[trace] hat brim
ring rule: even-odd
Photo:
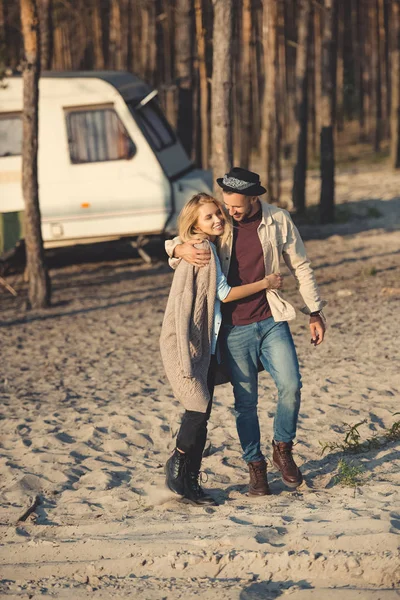
[[[254,184],[254,185],[244,190],[238,190],[237,188],[233,188],[224,184],[223,182],[223,178],[217,178],[216,181],[217,183],[222,189],[224,191],[241,194],[247,196],[257,196],[265,194],[267,190],[262,186],[258,184]]]

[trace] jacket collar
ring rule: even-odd
[[[261,205],[262,213],[262,218],[261,223],[265,225],[270,225],[274,222],[273,221],[272,213],[270,205],[265,202],[261,200],[259,200]]]

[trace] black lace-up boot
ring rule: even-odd
[[[188,500],[197,505],[204,506],[219,506],[215,499],[208,494],[201,488],[200,483],[201,474],[199,470],[193,470],[193,468],[189,466],[189,468],[186,472],[184,479],[184,498]]]
[[[165,466],[166,481],[166,485],[170,490],[179,495],[183,496],[185,491],[185,474],[187,470],[188,458],[186,454],[182,453],[175,449],[173,454],[168,460]]]

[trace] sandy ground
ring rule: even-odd
[[[272,497],[252,499],[247,496],[248,474],[242,461],[234,421],[231,386],[217,387],[204,468],[209,480],[204,486],[215,494],[221,506],[203,509],[180,502],[164,488],[163,466],[174,444],[182,407],[174,400],[160,364],[158,337],[172,275],[160,254],[151,267],[128,255],[98,256],[99,252],[87,247],[81,265],[62,254],[52,260],[53,308],[42,312],[24,311],[26,289],[19,274],[7,278],[20,294],[16,299],[0,288],[0,393],[2,404],[0,427],[0,598],[114,598],[232,600],[270,599],[288,595],[295,600],[371,600],[400,598],[400,453],[396,442],[345,459],[350,465],[363,467],[359,486],[346,488],[335,481],[341,453],[333,451],[321,457],[321,443],[343,440],[342,425],[368,420],[359,429],[362,439],[375,435],[382,441],[386,430],[398,419],[400,383],[399,322],[400,276],[400,217],[399,178],[380,169],[338,175],[338,200],[352,217],[348,222],[323,228],[302,227],[323,297],[330,303],[326,310],[330,325],[326,341],[319,349],[311,348],[306,318],[301,315],[291,325],[302,369],[304,387],[296,453],[306,481],[295,493],[285,488],[274,468],[269,471]],[[277,393],[265,372],[260,378],[260,417],[266,456],[271,457],[270,440]],[[298,307],[302,304],[292,278],[286,277],[285,294]],[[311,180],[310,193],[317,188]]]

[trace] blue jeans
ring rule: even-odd
[[[258,397],[258,363],[260,362],[266,371],[270,373],[277,387],[278,399],[274,423],[274,441],[291,442],[295,437],[300,401],[301,379],[295,346],[287,322],[277,322],[271,317],[262,321],[242,326],[225,325],[221,328],[220,337],[223,360],[227,368],[233,388],[235,400],[236,425],[243,452],[243,457],[246,462],[257,461],[263,459],[260,444],[260,429],[257,411]]]

